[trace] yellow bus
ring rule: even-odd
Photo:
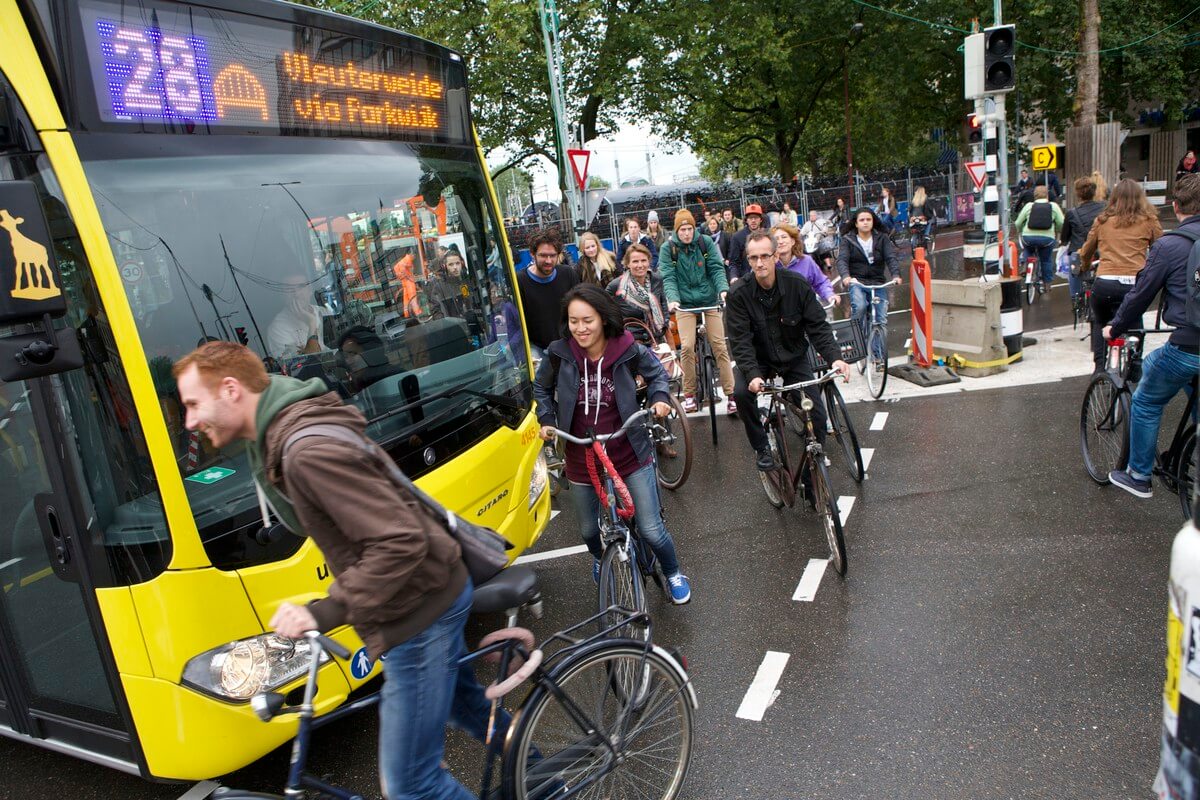
[[[245,342],[276,372],[321,380],[370,419],[369,431],[427,491],[514,542],[513,557],[536,540],[549,518],[549,498],[534,416],[528,356],[510,254],[472,122],[463,59],[451,50],[389,29],[273,0],[0,0],[0,734],[151,778],[189,780],[219,776],[253,761],[291,737],[294,722],[259,723],[247,704],[255,690],[297,687],[308,658],[304,649],[263,632],[279,602],[323,595],[330,572],[311,542],[282,531],[258,499],[242,451],[218,450],[185,429],[170,371],[173,361],[212,338]],[[330,710],[380,670],[360,658],[323,667],[318,707]],[[361,645],[345,628],[334,635],[353,650]]]

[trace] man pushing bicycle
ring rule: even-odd
[[[753,280],[739,281],[728,295],[726,318],[736,370],[734,396],[740,406],[749,410],[741,415],[747,437],[757,456],[756,465],[759,470],[768,471],[777,468],[754,396],[763,390],[767,379],[780,374],[788,384],[813,378],[813,367],[808,358],[809,341],[826,362],[845,379],[849,374],[849,365],[842,359],[830,324],[826,321],[824,309],[810,284],[799,274],[776,268],[775,243],[768,233],[755,231],[747,239],[745,257],[751,268]],[[814,403],[814,427],[820,440],[825,441],[825,413],[818,386],[806,390]]]

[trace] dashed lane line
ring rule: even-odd
[[[759,668],[736,713],[737,718],[761,722],[766,710],[773,703],[778,695],[776,688],[791,654],[773,651],[767,651]]]
[[[810,559],[792,597],[793,602],[812,602],[814,598],[829,561],[828,559]]]
[[[193,786],[186,792],[177,799],[180,800],[202,800],[209,797],[220,785],[213,781],[201,781]]]
[[[851,496],[839,496],[837,500],[837,505],[841,523],[844,527],[851,510],[855,503],[857,497]]]
[[[870,431],[880,431],[884,429],[889,415],[888,412],[876,412],[869,428]]]
[[[870,464],[875,452],[875,448],[860,448],[861,452],[864,472],[868,470]]]
[[[520,556],[514,562],[514,564],[525,564],[554,559],[579,554],[587,551],[586,545],[577,545],[568,547]]]

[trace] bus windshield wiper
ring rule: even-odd
[[[444,399],[459,394],[466,394],[484,399],[491,405],[513,411],[524,411],[525,407],[521,402],[508,396],[481,391],[470,388],[471,382],[461,384],[444,389],[412,401],[371,418],[367,423],[372,424],[421,407],[437,400]]]

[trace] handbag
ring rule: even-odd
[[[372,456],[381,465],[393,484],[413,495],[433,518],[443,525],[448,534],[459,543],[463,561],[474,584],[478,586],[498,574],[508,563],[507,551],[514,547],[510,542],[494,530],[472,523],[446,508],[414,484],[373,440],[358,434],[343,426],[331,424],[315,424],[295,430],[283,444],[284,457],[295,441],[311,436],[323,436],[339,440],[355,446]]]

